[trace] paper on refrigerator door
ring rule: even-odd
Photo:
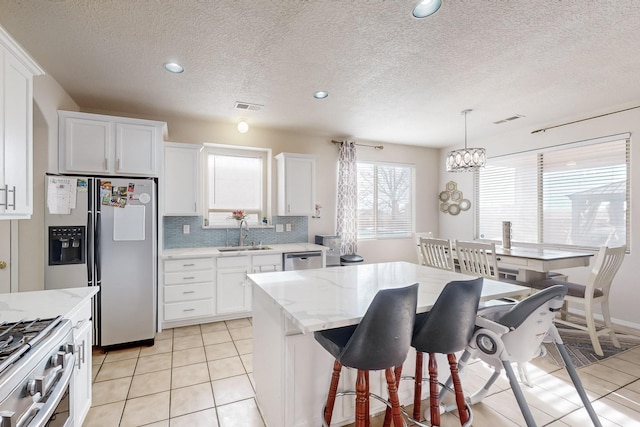
[[[114,209],[113,241],[132,241],[145,240],[145,206],[141,205],[128,205],[121,209]]]
[[[77,178],[65,178],[50,176],[48,177],[47,192],[47,206],[50,214],[70,214],[71,209],[76,209],[76,200]]]

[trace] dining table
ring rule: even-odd
[[[516,276],[516,280],[523,283],[531,283],[542,280],[547,279],[552,270],[579,267],[589,266],[590,259],[595,254],[588,252],[572,251],[560,249],[552,249],[540,247],[518,246],[512,246],[508,248],[496,245],[495,250],[499,268],[504,268],[517,270]]]

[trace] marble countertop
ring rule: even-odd
[[[368,264],[320,269],[251,274],[247,276],[259,289],[254,288],[254,292],[263,292],[279,306],[284,314],[304,333],[357,324],[364,314],[377,291],[381,289],[407,286],[416,283],[420,283],[417,312],[425,312],[431,308],[446,283],[455,280],[470,280],[472,277],[453,272],[423,266],[406,262],[388,262],[390,263]],[[530,288],[508,283],[485,279],[483,287],[482,300],[529,294]]]
[[[27,292],[21,292],[5,294],[0,294],[0,322],[13,322],[38,318],[49,318],[56,317],[60,315],[67,317],[83,302],[98,293],[100,287],[87,287]]]
[[[310,251],[325,251],[329,249],[328,247],[310,243],[291,243],[287,244],[269,244],[263,245],[270,249],[236,251],[222,252],[216,247],[180,248],[162,250],[161,258],[165,259],[176,259],[197,257],[220,256],[255,255],[284,253]]]

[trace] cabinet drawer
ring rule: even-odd
[[[253,256],[252,263],[253,266],[263,266],[270,265],[272,266],[281,265],[282,261],[282,254],[270,254],[268,255],[259,255]]]
[[[166,286],[164,288],[164,299],[166,303],[174,302],[178,302],[210,298],[213,296],[213,287],[211,283],[201,283],[197,284],[182,285]]]
[[[165,285],[185,284],[203,282],[209,282],[213,281],[213,270],[202,270],[200,271],[191,271],[177,272],[165,273]]]
[[[213,315],[213,305],[212,300],[206,300],[185,302],[165,304],[164,307],[164,317],[166,321],[177,320],[187,318]]]
[[[249,267],[250,263],[249,256],[235,256],[233,257],[221,257],[217,258],[217,267],[221,268],[232,267]]]
[[[196,258],[192,259],[168,260],[164,260],[164,272],[188,271],[195,270],[204,270],[213,268],[213,262],[212,258]]]

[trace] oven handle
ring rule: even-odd
[[[30,411],[27,412],[37,411],[37,413],[25,427],[42,427],[46,426],[58,405],[62,400],[67,389],[70,386],[71,378],[75,368],[75,356],[72,352],[65,355],[64,369],[60,378],[45,403],[36,402],[36,396],[34,396],[34,403]],[[19,421],[16,427],[22,427],[22,423]]]

